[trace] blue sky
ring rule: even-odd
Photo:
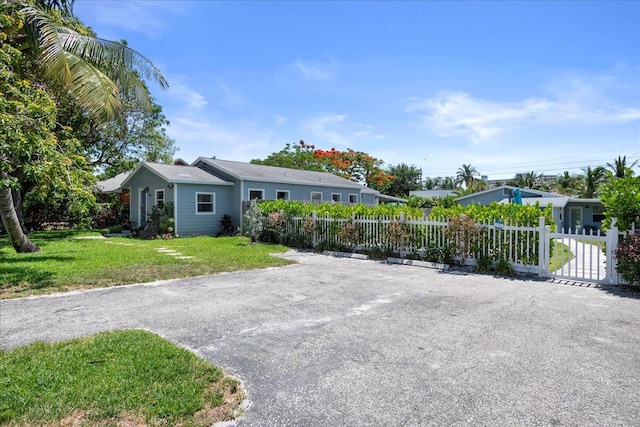
[[[171,83],[167,92],[152,84],[152,92],[171,123],[167,132],[180,149],[176,155],[190,162],[201,156],[243,161],[266,156],[302,139],[319,147],[365,151],[389,164],[408,163],[422,168],[424,176],[453,176],[462,164],[470,164],[490,179],[508,179],[518,172],[559,173],[565,170],[578,173],[586,166],[604,165],[621,155],[633,161],[640,158],[640,1],[505,2],[264,1],[226,2],[202,1],[114,1],[76,0],[74,13],[102,38],[125,41],[156,64]]]

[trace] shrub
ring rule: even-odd
[[[245,213],[243,217],[244,229],[244,234],[250,237],[252,242],[256,242],[258,239],[263,229],[263,215],[255,200],[253,200]]]
[[[508,259],[502,258],[496,262],[495,269],[496,273],[503,276],[511,276],[515,274],[515,272],[511,264]]]
[[[224,214],[220,222],[220,230],[218,234],[218,236],[233,236],[236,232],[232,217],[228,214]]]
[[[449,219],[449,224],[446,228],[445,233],[446,237],[451,241],[454,246],[456,255],[461,258],[463,263],[465,258],[470,258],[474,251],[476,245],[482,234],[482,230],[475,222],[472,218],[464,214],[460,214]]]
[[[640,284],[640,233],[626,237],[622,242],[619,243],[616,252],[617,262],[617,271],[625,281],[631,284]]]

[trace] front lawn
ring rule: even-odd
[[[84,289],[189,277],[209,274],[286,265],[291,262],[271,255],[288,249],[282,245],[251,244],[247,237],[224,237],[216,238],[204,236],[163,240],[142,240],[126,238],[116,238],[102,239],[85,237],[101,237],[98,233],[66,231],[37,233],[29,237],[43,250],[37,254],[16,254],[6,237],[0,240],[0,299],[80,289]]]
[[[179,348],[154,334],[139,330],[100,333],[91,337],[53,344],[37,343],[8,352],[0,351],[0,424],[10,426],[37,425],[156,426],[160,425],[207,426],[219,421],[232,419],[239,415],[238,408],[244,397],[240,384],[235,380],[225,376],[221,370],[186,350]]]

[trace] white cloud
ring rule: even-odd
[[[269,148],[273,146],[272,137],[272,132],[253,123],[245,122],[218,122],[203,116],[192,116],[184,115],[172,119],[170,126],[167,130],[167,134],[176,140],[176,144],[180,147],[180,156],[189,161],[194,161],[198,156],[211,157],[215,156],[218,158],[230,160],[247,161],[270,153]]]
[[[333,59],[328,62],[304,62],[300,60],[296,60],[292,65],[293,68],[303,79],[313,81],[319,81],[330,80],[335,77],[336,69]]]
[[[288,121],[287,117],[282,116],[278,115],[274,115],[275,121],[273,125],[274,127],[278,127],[282,125]]]
[[[222,94],[220,98],[221,100],[220,105],[231,108],[237,108],[246,105],[247,100],[243,95],[236,91],[230,88],[229,86],[219,79],[216,79],[216,83]]]
[[[314,141],[318,141],[316,145],[326,145],[346,147],[352,145],[357,139],[371,134],[371,126],[364,124],[352,124],[347,121],[348,116],[342,114],[332,113],[326,113],[307,121],[302,127],[311,133]]]
[[[91,2],[91,8],[87,7],[87,13],[91,13],[92,17],[98,24],[111,28],[122,28],[131,31],[140,33],[152,38],[158,37],[167,30],[171,15],[183,12],[185,3],[181,2],[155,1],[103,1],[99,2]]]
[[[530,126],[538,124],[556,124],[566,122],[578,122],[590,125],[628,122],[640,119],[640,109],[636,106],[626,106],[612,100],[603,95],[603,88],[598,85],[609,80],[587,82],[576,78],[568,78],[554,83],[547,88],[550,94],[547,98],[530,98],[514,102],[502,102],[475,98],[465,92],[442,92],[430,98],[413,100],[405,110],[409,113],[415,114],[422,119],[424,124],[438,135],[443,137],[462,136],[469,138],[473,143],[480,143],[491,139],[517,126]]]
[[[172,76],[167,78],[170,82],[170,86],[165,95],[176,99],[180,102],[186,104],[185,106],[194,109],[203,109],[208,103],[205,97],[201,94],[188,86],[185,82],[187,79],[183,76]]]

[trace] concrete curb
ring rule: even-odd
[[[447,264],[443,264],[431,262],[416,260],[391,257],[387,258],[387,264],[398,264],[414,266],[426,268],[437,269],[446,271],[450,270],[450,266]]]
[[[364,254],[352,253],[347,252],[329,251],[325,251],[321,254],[337,257],[346,258],[360,259],[365,260],[369,260],[369,256]]]

